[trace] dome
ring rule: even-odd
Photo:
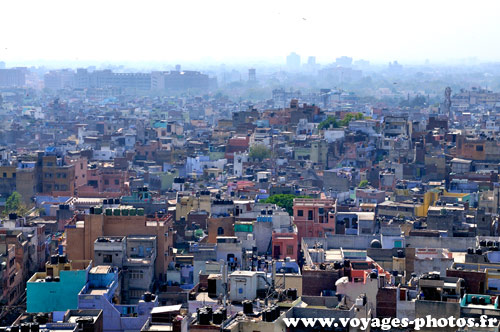
[[[375,239],[373,240],[372,240],[370,244],[370,248],[382,248],[381,242],[379,240]]]

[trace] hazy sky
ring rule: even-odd
[[[110,62],[143,61],[187,62],[212,60],[227,62],[245,61],[249,59],[264,58],[284,63],[285,56],[292,51],[299,53],[304,63],[309,55],[316,55],[319,61],[330,61],[338,56],[345,55],[377,61],[397,60],[404,62],[442,61],[476,56],[484,61],[500,61],[500,1],[422,0],[417,1],[401,0],[389,1],[379,0],[357,1],[267,0],[263,1],[171,0],[156,1],[70,0],[3,0],[0,7],[3,15],[0,21],[0,60],[11,62],[46,60],[88,61],[93,60]]]

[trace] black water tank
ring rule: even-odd
[[[298,295],[297,289],[293,288],[291,288],[288,290],[288,294],[287,294],[290,299],[290,300],[295,301],[297,299]]]
[[[267,314],[268,322],[272,322],[275,321],[276,317],[275,315],[275,311],[273,307],[270,307],[266,310],[268,310],[268,316]]]
[[[119,198],[115,198],[114,200],[114,204],[117,205],[121,204],[120,203],[120,199]]]
[[[404,258],[405,256],[404,251],[402,250],[398,250],[397,253],[397,257],[400,258]]]
[[[201,309],[198,315],[198,323],[201,325],[210,325],[212,315],[208,313],[205,309]]]
[[[274,306],[273,308],[275,315],[274,313],[275,319],[278,319],[280,317],[281,311],[279,307],[280,306]]]
[[[471,301],[472,304],[478,304],[478,300],[476,296],[472,296]]]
[[[267,323],[267,310],[263,310],[262,312],[262,316],[261,317],[262,321],[266,321]]]
[[[482,253],[482,249],[478,248],[477,250],[476,248],[476,254],[478,255],[482,255],[483,251]]]
[[[246,300],[242,302],[243,306],[243,313],[246,314],[253,314],[253,305],[252,301],[248,300]]]
[[[15,326],[11,326],[10,331],[13,332],[19,332],[19,326],[17,325],[13,325]]]
[[[474,249],[471,247],[470,246],[467,250],[467,254],[474,254]]]
[[[50,262],[50,263],[54,265],[57,264],[58,264],[59,257],[57,256],[59,255],[51,255]]]
[[[41,314],[36,315],[35,320],[37,323],[43,325],[47,323],[48,322],[48,318],[46,314],[45,314],[39,313]]]
[[[213,297],[217,296],[217,279],[208,279],[208,295],[212,297]]]
[[[103,199],[103,205],[108,205],[108,200],[107,199]]]
[[[263,313],[266,322],[270,322],[274,321],[274,313],[271,309],[267,308],[269,309],[265,309]]]
[[[30,332],[30,325],[27,323],[23,323],[25,324],[21,324],[21,326],[20,331],[23,332]]]
[[[219,309],[222,313],[224,321],[226,318],[227,320],[227,308],[221,308]]]
[[[51,276],[46,276],[45,278],[45,282],[52,282],[53,281],[53,277]]]
[[[67,262],[66,255],[61,255],[59,256],[58,257],[58,263],[59,263],[63,264]]]
[[[152,294],[149,292],[145,292],[144,295],[144,301],[147,302],[151,302],[152,300]]]
[[[485,297],[481,297],[483,296],[479,297],[478,302],[479,305],[484,305],[486,304],[486,300]]]
[[[223,317],[223,313],[219,310],[216,310],[213,314],[212,320],[213,324],[219,325],[223,323],[224,319]]]
[[[32,323],[31,326],[31,332],[39,332],[40,328],[40,325],[37,323]]]
[[[479,244],[481,247],[486,246],[487,242],[486,240],[481,240],[479,243]]]

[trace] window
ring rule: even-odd
[[[109,180],[105,179],[107,180],[104,180],[104,184],[107,185],[109,185]]]
[[[133,270],[130,273],[130,278],[133,279],[143,279],[143,271]]]
[[[119,180],[117,179],[115,179],[114,182],[115,185],[119,185]]]
[[[294,254],[294,250],[292,249],[294,249],[292,245],[287,245],[286,254],[288,255],[292,255]]]
[[[107,263],[108,264],[112,263],[112,255],[110,254],[104,254],[103,257],[103,263]]]
[[[3,172],[3,177],[6,178],[7,177],[7,173],[5,172]]]
[[[483,146],[481,145],[476,145],[475,149],[476,147],[476,151],[483,151]]]
[[[14,173],[12,174],[13,178],[16,178],[16,173]]]
[[[314,211],[310,210],[308,212],[308,220],[313,220],[313,212]]]
[[[217,235],[224,235],[224,228],[222,227],[218,227],[217,231]]]
[[[297,216],[302,217],[303,217],[304,213],[304,211],[302,210],[298,210],[297,212]]]

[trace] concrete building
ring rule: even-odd
[[[303,237],[322,237],[329,234],[334,234],[335,230],[335,201],[332,199],[308,199],[296,198],[294,200],[293,211],[294,221],[297,226],[298,232],[298,241],[300,242]]]
[[[88,260],[67,260],[66,256],[52,256],[50,262],[46,263],[45,272],[37,272],[28,280],[27,287],[27,312],[31,313],[40,312],[44,313],[56,311],[65,311],[69,309],[78,309],[78,295],[81,289],[87,284],[88,274],[93,264]]]
[[[156,248],[154,248],[156,253],[163,253],[155,263],[155,275],[157,279],[161,281],[165,280],[165,274],[169,263],[173,258],[173,233],[170,219],[158,220],[148,220],[145,215],[136,215],[136,209],[123,208],[123,209],[116,208],[114,209],[107,209],[103,212],[99,210],[93,214],[85,215],[84,220],[77,222],[66,227],[67,238],[67,242],[72,244],[66,246],[66,252],[69,258],[74,260],[83,259],[95,260],[94,242],[101,237],[143,235],[156,237]],[[129,210],[133,210],[132,214]],[[124,214],[122,210],[126,211]]]

